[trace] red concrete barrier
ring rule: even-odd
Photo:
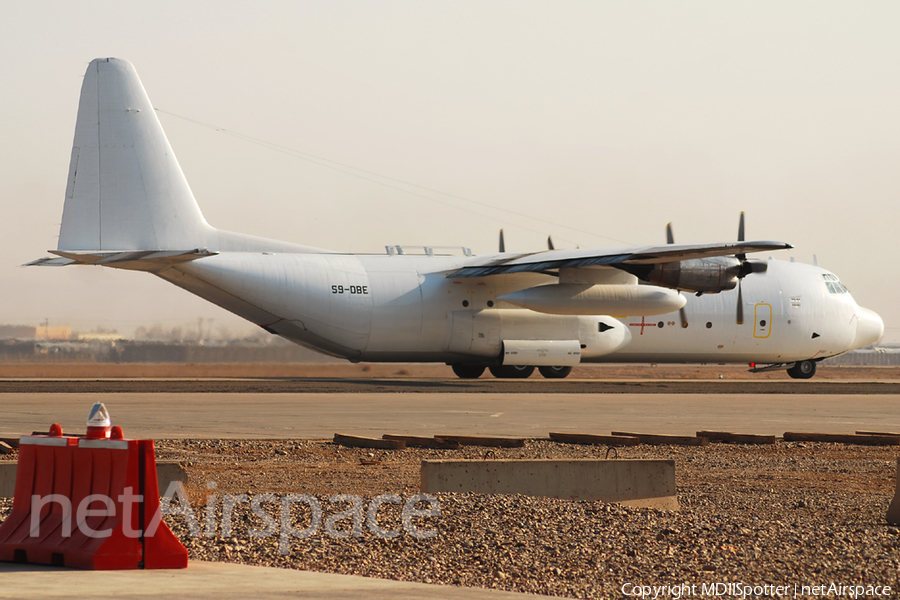
[[[121,429],[116,427],[89,438],[63,436],[60,426],[54,424],[49,435],[26,436],[20,439],[18,464],[13,510],[0,526],[0,560],[55,565],[88,569],[183,568],[187,566],[187,551],[159,516],[159,497],[153,440],[123,440]]]

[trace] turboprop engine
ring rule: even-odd
[[[733,257],[714,257],[652,265],[627,265],[623,268],[643,280],[652,284],[684,291],[706,293],[716,293],[734,289],[741,278],[751,273],[761,273],[766,271],[767,265],[764,261],[755,261]]]
[[[741,267],[741,262],[735,257],[715,257],[714,258],[690,260],[656,265],[647,275],[647,281],[664,287],[694,292],[701,292],[714,293],[734,289],[737,285]]]
[[[625,284],[584,284],[560,283],[534,287],[499,296],[499,300],[541,313],[561,315],[620,315],[647,316],[665,314],[679,310],[686,304],[686,299],[674,290],[656,286]]]

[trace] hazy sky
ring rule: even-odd
[[[859,303],[883,315],[887,341],[900,343],[900,311],[896,241],[900,177],[900,2],[485,2],[152,2],[0,2],[0,257],[0,323],[69,325],[85,331],[104,325],[130,334],[138,325],[193,326],[199,316],[237,330],[238,318],[149,275],[93,267],[19,268],[56,247],[82,76],[91,58],[113,56],[130,59],[141,77],[207,220],[217,227],[338,250],[382,253],[386,244],[465,245],[480,253],[496,250],[498,228],[505,228],[507,250],[541,249],[550,233],[559,247],[664,243],[664,225],[671,220],[679,243],[734,240],[740,210],[747,212],[747,238],[788,241],[797,247],[776,257],[818,262],[841,277]]]

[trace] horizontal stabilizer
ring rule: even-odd
[[[61,257],[44,257],[25,264],[21,266],[66,266],[74,264],[78,264],[78,261],[69,258]]]
[[[23,266],[63,266],[74,264],[100,265],[126,269],[146,271],[159,271],[172,265],[210,256],[217,254],[206,249],[191,249],[193,250],[171,251],[147,250],[143,251],[49,251],[60,258],[53,258],[47,257],[28,263]]]

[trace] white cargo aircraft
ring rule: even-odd
[[[818,361],[876,342],[883,333],[883,322],[875,312],[859,307],[835,275],[816,266],[776,260],[750,260],[745,253],[791,248],[787,243],[764,241],[729,243],[647,246],[472,255],[467,249],[449,255],[444,248],[387,247],[382,255],[348,254],[218,230],[205,221],[133,66],[125,60],[109,58],[91,61],[82,86],[58,248],[32,265],[88,264],[149,272],[293,342],[351,361],[446,362],[462,378],[479,377],[487,367],[496,378],[527,378],[537,366],[544,377],[564,378],[574,365],[587,362],[751,363],[751,370],[785,368],[793,378],[813,377]]]

